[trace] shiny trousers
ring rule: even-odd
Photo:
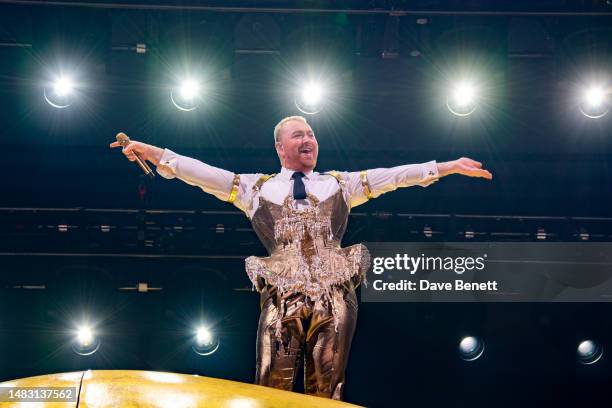
[[[331,304],[327,302],[312,302],[308,297],[299,293],[287,295],[280,300],[274,287],[266,286],[261,295],[261,312],[258,329],[256,354],[257,362],[255,384],[291,391],[300,365],[304,362],[304,387],[307,394],[341,400],[345,381],[345,373],[350,347],[356,324],[358,306],[355,291],[352,286],[347,286],[333,288],[333,294],[338,322],[338,327],[336,332]],[[278,319],[281,319],[281,338],[277,338],[276,331]],[[284,314],[280,316],[280,302],[284,302]]]

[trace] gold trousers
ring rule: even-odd
[[[305,393],[318,396],[341,400],[345,381],[345,373],[350,347],[356,324],[358,305],[353,285],[333,288],[333,296],[339,324],[336,332],[332,310],[332,305],[327,302],[313,302],[303,294],[297,293],[280,297],[274,287],[266,285],[261,294],[261,312],[258,329],[256,353],[257,357],[256,376],[256,384],[292,391],[299,366],[304,362],[304,381]],[[281,339],[277,337],[276,326],[277,320],[281,318]],[[283,302],[284,314],[280,316],[280,302]]]

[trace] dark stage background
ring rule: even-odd
[[[468,156],[482,162],[494,175],[493,181],[450,176],[426,188],[414,187],[392,192],[355,209],[343,245],[366,241],[542,241],[612,241],[611,115],[590,121],[575,108],[575,87],[594,73],[610,73],[612,50],[612,6],[605,1],[421,1],[323,1],[165,2],[167,9],[134,1],[112,4],[88,2],[93,7],[49,6],[0,0],[0,381],[42,374],[87,369],[138,369],[191,373],[248,382],[254,378],[258,298],[244,273],[244,257],[265,254],[246,218],[233,207],[177,180],[146,180],[135,165],[107,146],[118,132],[236,172],[277,172],[280,168],[273,147],[272,127],[284,116],[298,114],[291,91],[307,72],[322,72],[332,87],[327,109],[309,119],[320,145],[318,170],[355,170]],[[597,338],[605,347],[611,344],[610,304],[362,304],[347,373],[346,400],[366,406],[609,406],[610,360],[607,354],[594,366],[576,363],[576,344],[582,338]],[[481,77],[485,98],[474,115],[461,119],[450,114],[444,103],[445,86],[464,70]],[[208,93],[202,105],[193,112],[178,112],[169,101],[167,84],[186,66],[203,75]],[[77,100],[69,109],[55,110],[43,100],[43,89],[50,76],[59,69],[73,69],[80,87]],[[76,356],[68,345],[73,324],[86,315],[96,322],[103,341],[99,352],[89,357]],[[213,323],[222,341],[219,350],[208,358],[195,355],[189,347],[190,330],[199,318]],[[467,364],[457,356],[457,342],[468,333],[485,338],[485,355]],[[146,292],[119,290],[140,283],[162,290]],[[136,52],[137,44],[146,44],[146,52]]]

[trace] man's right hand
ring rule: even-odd
[[[136,141],[130,141],[122,150],[123,154],[131,161],[135,161],[136,159],[135,152],[144,160],[150,161],[152,163],[157,166],[161,159],[164,150],[158,147],[140,142]],[[118,140],[110,144],[110,148],[122,147]]]

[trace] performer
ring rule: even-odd
[[[318,144],[314,133],[304,117],[292,116],[281,120],[274,129],[275,146],[282,166],[278,174],[238,174],[209,165],[166,149],[134,141],[123,147],[123,153],[131,162],[136,160],[136,154],[155,165],[159,174],[168,179],[176,177],[236,206],[245,213],[270,256],[262,258],[250,257],[246,259],[246,271],[255,288],[261,293],[261,311],[258,329],[256,353],[256,383],[286,390],[292,390],[297,370],[303,355],[305,366],[304,386],[307,394],[342,400],[347,360],[357,316],[357,300],[355,292],[369,266],[369,253],[362,244],[341,248],[340,243],[347,226],[350,209],[397,188],[418,185],[425,187],[445,176],[455,174],[491,179],[492,175],[479,162],[463,157],[457,160],[440,163],[436,161],[352,172],[333,171],[322,173],[314,171],[318,155]],[[110,147],[120,147],[120,142],[113,142]]]

